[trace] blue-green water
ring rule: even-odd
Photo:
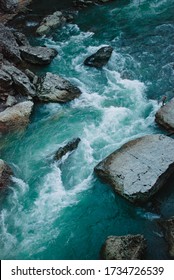
[[[136,207],[113,193],[111,189],[96,178],[93,172],[94,166],[103,158],[129,140],[143,135],[161,132],[154,120],[155,111],[159,108],[158,100],[165,94],[170,98],[174,96],[173,90],[174,86],[174,0],[135,1],[131,0],[118,5],[118,0],[105,6],[95,6],[80,12],[76,17],[74,22],[56,31],[51,38],[33,39],[35,44],[45,44],[58,50],[59,54],[49,66],[41,69],[34,69],[40,74],[48,71],[62,75],[80,88],[83,93],[79,98],[65,105],[55,104],[37,105],[33,113],[30,124],[25,132],[9,135],[0,139],[1,158],[10,163],[15,171],[14,182],[2,204],[0,218],[0,259],[99,259],[100,248],[107,236],[116,235],[140,233],[144,234],[148,241],[147,259],[169,259],[162,232],[155,220],[162,216],[173,215],[173,208],[174,196],[172,190],[172,183],[167,193],[163,193],[159,199],[163,204],[158,212],[148,205],[141,207]],[[110,62],[101,70],[86,67],[82,64],[86,57],[94,52],[100,47],[108,44],[113,46],[114,50]],[[52,156],[56,150],[74,137],[81,137],[81,142],[77,150],[68,157],[63,159],[61,166],[52,162]]]

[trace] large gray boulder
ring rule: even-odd
[[[1,159],[0,160],[0,190],[1,190],[9,184],[11,175],[13,175],[13,173],[10,167]]]
[[[0,8],[4,11],[9,13],[13,13],[17,10],[18,6],[18,4],[19,0],[0,0]]]
[[[170,102],[167,103],[158,110],[155,116],[155,119],[157,123],[163,127],[168,130],[174,130],[174,98],[172,98]]]
[[[37,97],[39,101],[44,102],[62,102],[60,103],[68,102],[78,97],[81,93],[81,92],[77,87],[73,85],[67,80],[59,76],[48,72],[46,75],[41,78],[38,84],[37,91]]]
[[[2,53],[4,57],[5,58],[10,61],[17,63],[21,62],[21,60],[19,48],[14,35],[11,30],[7,27],[0,23],[0,53]]]
[[[105,260],[136,260],[143,259],[147,245],[146,246],[146,241],[142,235],[138,234],[139,235],[114,236],[109,236],[105,242],[101,250],[101,258]]]
[[[160,225],[163,227],[165,235],[165,238],[168,244],[169,255],[173,258],[174,258],[174,217],[169,218],[171,219],[166,220],[162,220],[160,221]]]
[[[88,66],[99,68],[101,68],[106,65],[110,58],[113,50],[114,49],[110,46],[105,46],[107,47],[103,47],[98,50],[98,51],[87,58],[85,59],[84,64]]]
[[[103,180],[113,187],[114,191],[132,202],[145,202],[159,190],[168,180],[174,172],[174,140],[166,136],[158,134],[159,135],[149,135],[130,141],[114,152],[107,157],[96,166],[95,169],[96,174]]]
[[[32,64],[42,65],[46,65],[49,64],[58,53],[57,50],[56,50],[52,48],[42,47],[40,46],[34,47],[27,45],[29,46],[21,46],[20,49],[21,57],[26,61]]]
[[[30,81],[27,75],[16,67],[12,65],[2,65],[2,70],[10,76],[13,82],[13,86],[16,91],[21,94],[25,96],[32,96],[32,97],[36,95],[36,91],[35,87]]]
[[[77,148],[80,141],[81,141],[80,138],[76,138],[74,139],[73,139],[70,141],[64,146],[59,148],[54,157],[54,160],[58,160],[62,159],[62,157],[68,153],[72,152],[73,151]]]
[[[6,133],[10,131],[17,130],[24,128],[28,125],[29,121],[29,118],[31,114],[34,103],[30,101],[24,101],[26,102],[21,102],[11,107],[6,109],[2,112],[0,114],[0,133]]]
[[[37,28],[36,33],[41,36],[43,35],[47,35],[49,33],[53,30],[59,27],[65,23],[66,22],[66,18],[63,16],[62,12],[58,11],[57,11],[50,15],[44,18],[39,27]]]

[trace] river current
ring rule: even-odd
[[[174,0],[133,0],[131,1],[114,1],[109,4],[101,6],[94,6],[79,12],[73,22],[54,32],[50,38],[29,38],[33,43],[56,48],[59,54],[48,67],[33,69],[40,75],[48,71],[65,77],[81,89],[82,95],[70,103],[63,105],[50,103],[35,106],[30,125],[24,132],[12,134],[0,138],[0,148],[1,158],[10,163],[15,171],[12,185],[1,203],[0,222],[0,259],[99,259],[100,249],[107,236],[142,233],[148,241],[147,259],[168,259],[166,244],[161,230],[156,219],[173,215],[173,207],[174,199],[173,182],[169,185],[167,191],[160,193],[158,199],[160,206],[156,208],[149,204],[139,207],[128,202],[112,192],[110,187],[103,183],[93,174],[93,169],[98,162],[129,140],[148,134],[165,133],[154,122],[155,113],[160,106],[159,101],[165,93],[169,101],[174,95]],[[108,64],[101,70],[86,67],[82,64],[86,57],[105,45],[111,45],[114,49],[112,56]],[[56,150],[75,137],[80,137],[81,141],[77,149],[68,157],[64,157],[61,164],[54,163],[52,158]],[[25,22],[27,29],[35,25],[35,21],[29,20]]]

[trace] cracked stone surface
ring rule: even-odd
[[[146,201],[160,189],[167,181],[174,171],[174,140],[166,136],[158,134],[159,135],[149,135],[130,141],[114,152],[102,161],[95,167],[95,171],[98,176],[113,187],[114,191],[132,202],[142,202]]]

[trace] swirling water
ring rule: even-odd
[[[162,215],[172,214],[173,193],[163,194],[163,202],[167,202],[160,212],[151,211],[146,207],[136,207],[113,193],[107,185],[101,183],[93,173],[93,169],[96,164],[110,153],[129,140],[143,135],[161,132],[154,120],[154,115],[159,106],[158,101],[165,92],[169,100],[174,94],[174,36],[174,1],[170,0],[150,1],[145,0],[124,1],[119,5],[117,0],[105,6],[95,6],[82,11],[76,16],[75,21],[54,32],[51,38],[32,39],[35,43],[56,48],[59,54],[50,65],[41,69],[35,69],[40,75],[48,71],[64,76],[81,89],[83,93],[79,98],[65,105],[55,104],[36,105],[30,124],[25,132],[8,135],[0,139],[1,158],[12,164],[15,174],[12,184],[1,204],[0,223],[0,253],[1,259],[99,259],[100,248],[107,236],[114,235],[141,233],[147,238],[148,244],[147,259],[169,259],[161,230],[156,221]],[[114,47],[114,51],[108,64],[101,70],[85,67],[83,63],[84,59],[100,47],[108,44]],[[56,150],[74,137],[81,137],[81,142],[77,150],[59,164],[53,162],[52,156]]]

